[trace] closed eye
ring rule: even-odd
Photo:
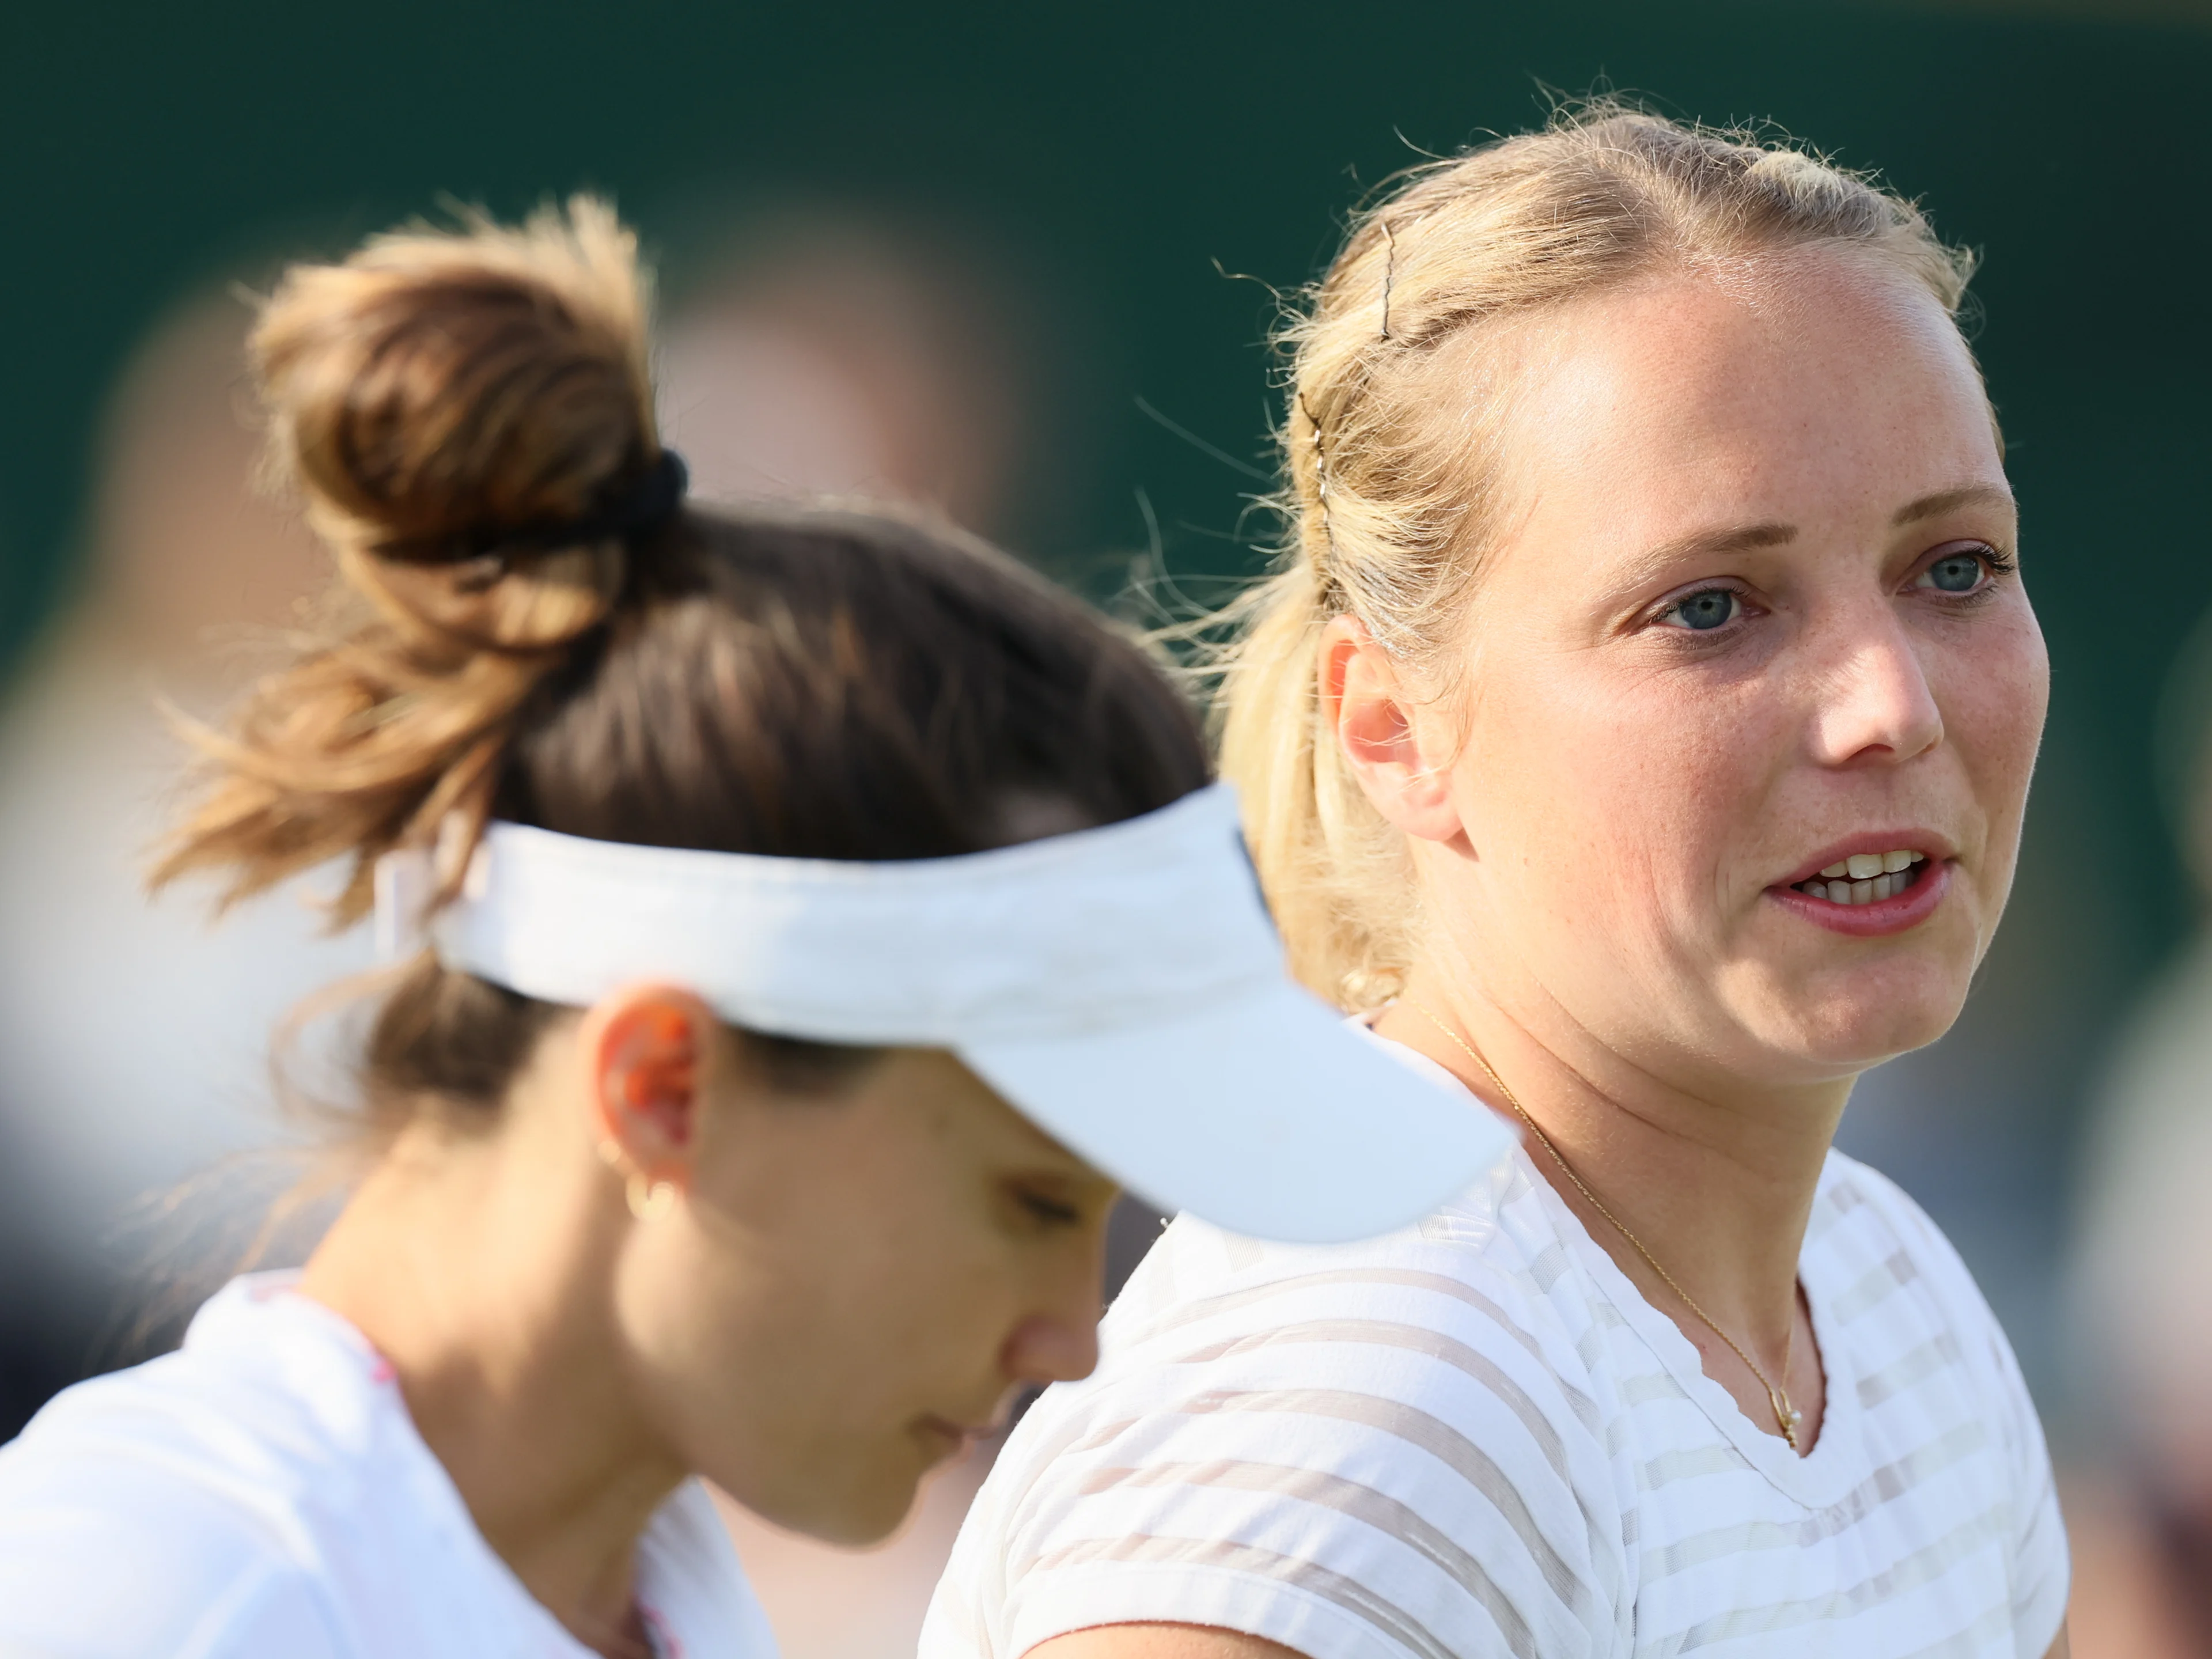
[[[1054,1229],[1078,1224],[1083,1218],[1083,1212],[1075,1205],[1055,1199],[1033,1188],[1018,1187],[1013,1194],[1017,1203],[1027,1214],[1042,1226]]]
[[[997,1182],[1001,1214],[1010,1225],[1030,1236],[1082,1234],[1103,1226],[1119,1193],[1115,1184],[1098,1174],[1079,1169],[1033,1168],[1003,1172]]]

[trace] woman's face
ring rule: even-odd
[[[1534,1018],[1575,1026],[1614,1052],[1695,1085],[1729,1079],[1788,1085],[1836,1079],[1936,1038],[1954,1020],[2005,903],[2048,695],[2045,648],[2018,574],[2015,515],[1981,386],[1956,330],[1923,291],[1849,254],[1817,251],[1763,259],[1722,275],[1674,275],[1595,298],[1528,325],[1512,341],[1500,546],[1480,576],[1455,653],[1459,695],[1415,713],[1422,753],[1449,764],[1385,808],[1414,830],[1437,948]]]
[[[1115,1188],[1006,1105],[954,1058],[937,1050],[896,1050],[828,1093],[778,1094],[726,1050],[737,1046],[723,1032],[724,1063],[708,1068],[681,1200],[666,1216],[635,1224],[616,1275],[616,1302],[649,1419],[683,1462],[774,1522],[832,1541],[862,1544],[885,1536],[908,1511],[922,1476],[995,1425],[1014,1388],[1087,1375],[1096,1360],[1105,1225]]]

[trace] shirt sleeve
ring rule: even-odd
[[[216,1505],[179,1503],[157,1482],[134,1482],[91,1460],[69,1466],[19,1458],[0,1486],[0,1654],[67,1659],[340,1659],[343,1652],[319,1595],[297,1566]]]
[[[1188,1319],[1090,1385],[1048,1392],[1010,1442],[964,1528],[924,1635],[923,1659],[1015,1659],[1057,1634],[1103,1624],[1158,1621],[1220,1626],[1278,1642],[1314,1659],[1569,1659],[1612,1650],[1620,1583],[1617,1502],[1602,1447],[1567,1396],[1557,1356],[1540,1356],[1498,1309],[1439,1275],[1390,1272],[1267,1296],[1264,1315]]]

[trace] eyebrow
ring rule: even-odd
[[[1893,517],[1893,526],[1899,527],[1966,506],[1991,506],[2009,512],[2016,511],[2016,499],[2006,489],[1985,484],[1967,485],[1924,496],[1899,509]]]
[[[1720,555],[1787,544],[1797,538],[1797,526],[1776,520],[1698,532],[1646,550],[1638,562],[1655,567],[1686,556]],[[2016,512],[2016,499],[2006,489],[1990,485],[1973,483],[1927,495],[1899,509],[1892,518],[1893,527],[1900,527],[1966,507],[1984,506]]]
[[[1789,544],[1797,537],[1797,526],[1774,520],[1718,529],[1699,531],[1645,550],[1637,560],[1639,566],[1650,569],[1689,556],[1722,555]]]

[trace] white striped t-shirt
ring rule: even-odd
[[[1672,1322],[1645,1302],[1522,1153],[1419,1227],[1352,1247],[1268,1247],[1179,1219],[1151,1253],[1104,1323],[1104,1359],[1092,1379],[1048,1389],[1013,1434],[971,1511],[927,1619],[921,1659],[1016,1659],[1048,1638],[1096,1625],[1157,1620],[1227,1627],[1279,1642],[1316,1659],[1581,1659],[1582,1656],[2042,1659],[2060,1626],[2069,1588],[2067,1551],[2039,1425],[2006,1340],[1959,1258],[1921,1211],[1886,1178],[1834,1152],[1822,1176],[1799,1267],[1828,1380],[1820,1438],[1803,1460],[1747,1420]]]

